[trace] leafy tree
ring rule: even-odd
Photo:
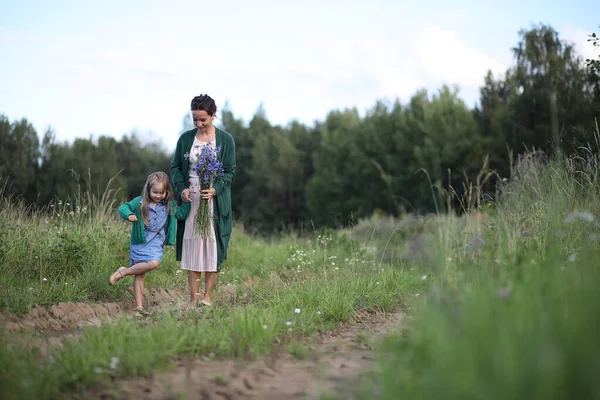
[[[556,150],[569,154],[582,145],[593,140],[593,119],[599,107],[598,78],[590,75],[583,65],[582,59],[574,51],[572,46],[560,39],[558,33],[549,26],[541,25],[520,32],[521,40],[513,50],[516,65],[508,70],[504,78],[496,81],[488,74],[485,84],[481,91],[481,109],[474,110],[494,167],[500,169],[502,174],[506,175],[509,168],[509,151],[520,153],[529,149],[535,148],[551,153]]]
[[[0,176],[6,186],[7,194],[10,194],[22,196],[24,200],[31,203],[37,199],[36,183],[36,177],[39,167],[38,161],[40,156],[39,145],[39,141],[36,130],[26,119],[22,119],[11,124],[4,115],[0,115],[0,153],[1,157],[0,168]]]
[[[600,74],[600,55],[595,59],[586,59],[586,63],[588,67],[593,73]],[[600,49],[600,37],[595,34],[597,33],[592,33],[589,38],[588,41],[592,43],[593,47],[596,49]]]

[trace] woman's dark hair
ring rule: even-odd
[[[203,94],[193,98],[191,102],[191,111],[196,111],[201,110],[207,112],[210,116],[215,115],[217,111],[217,107],[215,102],[209,95]]]

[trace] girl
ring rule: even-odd
[[[144,277],[146,272],[156,269],[162,260],[164,244],[173,245],[175,241],[176,231],[176,219],[186,219],[190,209],[189,203],[184,203],[178,208],[172,197],[172,191],[169,178],[164,172],[154,172],[148,176],[142,194],[132,200],[121,205],[118,210],[120,217],[131,222],[132,226],[130,245],[130,268],[120,267],[109,277],[109,284],[113,285],[122,278],[129,275],[135,275],[133,287],[135,298],[135,312],[142,316],[146,316],[147,312],[142,306],[142,296],[144,289]]]

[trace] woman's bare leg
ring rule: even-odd
[[[213,300],[213,294],[216,284],[218,276],[218,272],[205,272],[205,291],[203,301],[206,305],[211,305]]]
[[[190,292],[190,306],[196,307],[198,302],[198,298],[200,289],[200,284],[201,272],[192,271],[188,271],[188,284]]]

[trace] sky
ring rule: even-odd
[[[460,96],[470,105],[475,105],[486,72],[502,73],[513,64],[511,50],[519,41],[518,31],[542,23],[550,25],[584,57],[599,57],[587,40],[589,33],[600,33],[600,6],[596,0],[574,0],[570,3],[553,0],[505,0],[501,2],[485,0],[428,1],[386,0],[357,1],[319,0],[289,1],[197,0],[57,1],[0,0],[0,112],[12,121],[26,117],[36,128],[40,137],[51,126],[59,141],[71,141],[77,137],[107,135],[119,138],[134,131],[148,141],[161,141],[167,150],[174,147],[193,96],[207,92],[222,108],[226,103],[236,116],[248,122],[262,103],[270,123],[284,125],[294,120],[311,125],[332,110],[356,107],[362,114],[380,100],[406,102],[421,87],[433,93],[444,84],[459,86]]]

